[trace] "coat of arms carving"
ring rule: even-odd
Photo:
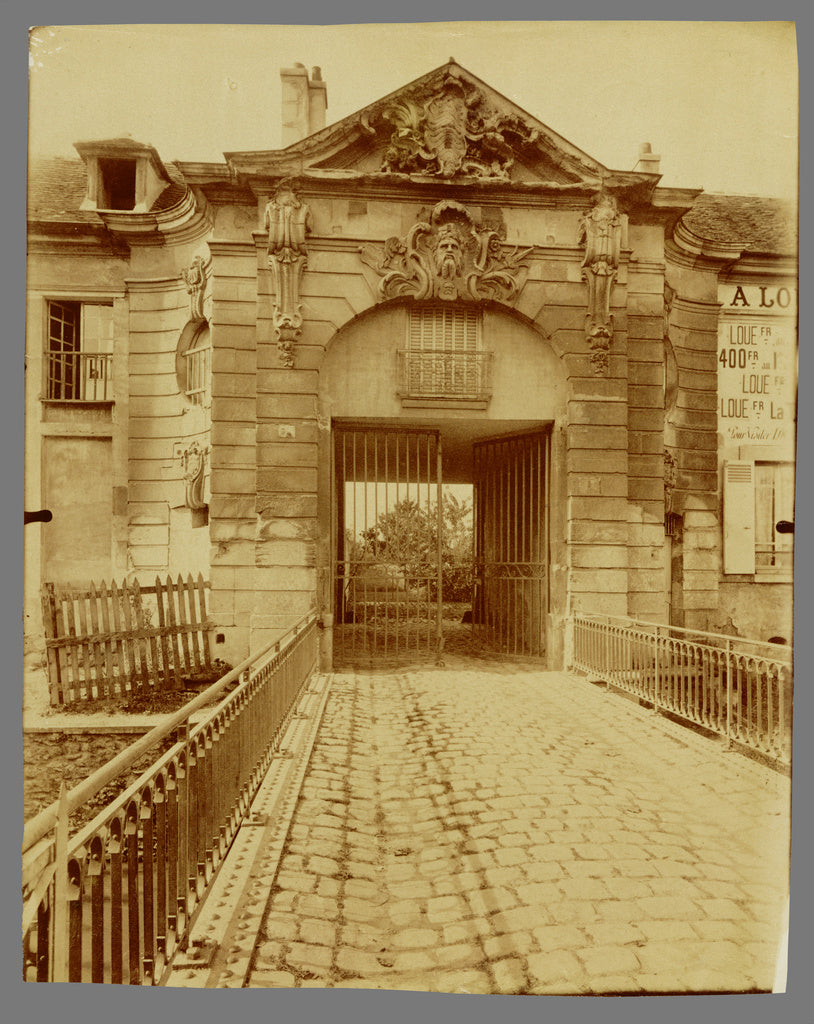
[[[366,121],[365,127],[372,132],[391,130],[382,170],[409,174],[420,173],[449,179],[459,174],[507,179],[514,160],[515,149],[534,144],[539,136],[537,130],[528,126],[520,117],[490,108],[482,92],[449,72],[436,90],[403,97],[383,109],[375,126]]]

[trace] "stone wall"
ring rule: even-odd
[[[655,238],[644,237],[640,230],[634,234],[638,247],[630,263],[627,298],[628,349],[627,373],[628,475],[629,520],[628,551],[629,565],[627,614],[634,618],[663,621],[668,618],[664,534],[664,299],[664,266],[660,259],[660,239],[654,229]]]
[[[156,574],[165,575],[178,560],[171,557],[171,543],[188,548],[184,537],[171,536],[171,518],[178,533],[189,519],[189,510],[185,510],[183,475],[178,448],[194,439],[206,442],[205,422],[200,408],[191,409],[180,391],[176,371],[176,352],[180,336],[189,316],[189,302],[182,280],[178,275],[162,279],[130,280],[128,286],[130,312],[129,333],[129,438],[128,569],[133,570],[142,582],[151,584]],[[206,566],[187,564],[182,571],[206,572]],[[171,508],[184,511],[183,517],[171,517]]]
[[[794,626],[793,618],[794,590],[792,583],[771,583],[735,582],[724,577],[719,587],[719,597],[717,613],[710,627],[715,632],[722,626],[733,626],[740,636],[767,641],[773,637],[782,637],[790,644],[793,638]]]

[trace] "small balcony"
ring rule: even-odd
[[[48,374],[46,399],[50,401],[78,403],[111,402],[113,398],[112,379],[112,353],[51,352],[47,354]]]
[[[464,408],[486,408],[492,395],[492,352],[466,352],[449,350],[427,351],[399,350],[398,355],[398,393],[405,407],[442,406]]]

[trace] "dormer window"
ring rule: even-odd
[[[136,160],[108,159],[99,158],[98,163],[99,174],[98,193],[103,208],[113,210],[133,210],[136,204]]]
[[[101,141],[76,143],[75,147],[84,161],[87,169],[87,193],[80,209],[104,212],[122,212],[147,213],[162,193],[172,182],[156,150],[151,146],[128,139],[114,139]]]

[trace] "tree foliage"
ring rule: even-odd
[[[362,532],[358,538],[346,536],[346,553],[358,566],[370,561],[388,563],[398,567],[408,585],[412,580],[424,585],[428,579],[431,595],[435,596],[436,565],[438,541],[438,525],[437,504],[422,505],[411,499],[402,499],[387,511],[381,513],[373,526]],[[473,553],[472,510],[470,502],[448,493],[443,496],[441,522],[441,554],[443,597],[445,601],[458,602],[470,600],[473,575]]]

